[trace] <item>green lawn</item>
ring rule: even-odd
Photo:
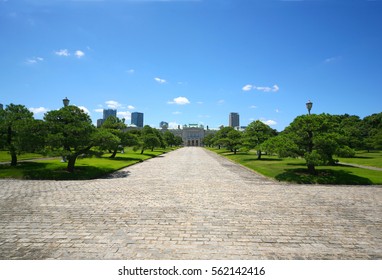
[[[59,159],[49,160],[41,160],[30,162],[21,162],[15,168],[8,165],[0,165],[0,178],[32,179],[51,180],[80,180],[100,178],[110,173],[120,169],[170,151],[172,149],[157,149],[152,152],[147,150],[142,156],[139,151],[135,152],[127,149],[125,154],[118,153],[115,159],[109,159],[110,154],[105,154],[99,158],[94,157],[92,158],[77,159],[75,171],[73,174],[66,171],[67,163],[61,163]]]
[[[41,158],[46,157],[42,155],[41,154],[31,153],[26,153],[17,156],[18,160],[25,160]],[[0,151],[0,162],[9,162],[11,161],[11,157],[8,151]]]
[[[348,184],[357,185],[382,184],[382,171],[376,171],[353,167],[341,166],[317,166],[318,175],[314,176],[307,173],[307,169],[305,164],[305,160],[292,158],[282,159],[272,156],[263,155],[261,160],[257,160],[257,155],[254,153],[238,153],[235,156],[233,153],[223,149],[209,149],[215,152],[247,167],[259,173],[276,180],[304,184]],[[366,165],[360,159],[356,164]],[[382,156],[381,154],[380,161]]]
[[[356,164],[368,166],[370,166],[382,168],[382,151],[375,151],[367,152],[363,151],[361,152],[357,152],[355,157],[353,158],[339,158],[340,162]]]

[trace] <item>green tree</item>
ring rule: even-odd
[[[226,147],[236,154],[238,149],[240,149],[242,144],[242,132],[236,130],[232,130],[227,134],[227,138]]]
[[[204,137],[203,142],[204,145],[208,147],[211,147],[214,143],[214,137],[215,135],[211,133],[209,134],[208,134]]]
[[[221,146],[226,146],[228,142],[228,133],[234,130],[234,128],[232,127],[227,126],[227,127],[222,126],[215,134],[212,140],[215,146],[216,144],[220,150]]]
[[[98,130],[93,126],[89,115],[79,108],[75,106],[67,106],[57,110],[51,111],[45,114],[44,119],[48,128],[47,142],[50,147],[59,151],[62,156],[65,156],[68,161],[67,168],[67,172],[74,172],[75,163],[78,156],[84,154],[89,154],[90,149],[94,146],[99,145],[110,145],[110,142],[115,142],[119,141],[118,137],[107,131],[103,130]]]
[[[162,141],[158,138],[157,134],[154,129],[147,125],[145,125],[141,131],[140,137],[138,141],[138,145],[135,147],[141,149],[141,154],[143,154],[145,150],[149,148],[152,152],[156,146],[157,147],[158,147],[162,145]]]
[[[334,118],[338,118],[337,123],[338,121],[338,127],[339,131],[338,132],[341,136],[340,140],[342,144],[347,146],[352,149],[358,149],[362,148],[363,140],[363,134],[365,133],[362,128],[362,121],[359,116],[344,114],[346,115],[333,116]]]
[[[175,136],[175,144],[176,146],[180,146],[183,145],[183,140],[181,136]]]
[[[111,141],[108,146],[102,146],[101,148],[106,150],[110,150],[112,154],[111,154],[110,158],[115,158],[116,155],[119,149],[122,149],[127,146],[135,146],[138,142],[136,135],[132,133],[123,130],[127,127],[125,126],[123,118],[121,121],[118,117],[111,116],[110,117],[106,119],[101,128],[107,131],[117,137],[118,137],[119,141],[117,142]]]
[[[298,155],[298,148],[296,144],[287,136],[283,134],[280,134],[275,137],[272,137],[266,140],[262,145],[262,149],[266,152],[270,154],[277,154],[280,158],[293,157],[297,157]]]
[[[334,116],[327,114],[323,114],[317,115],[313,114],[311,115],[304,115],[296,117],[292,123],[284,130],[283,134],[294,142],[297,147],[297,154],[305,158],[309,173],[316,174],[315,166],[322,164],[334,164],[333,156],[339,148],[346,146],[341,143],[341,136],[338,132],[338,124],[336,116]]]
[[[11,156],[11,166],[17,166],[17,155],[23,152],[33,151],[42,146],[43,140],[38,136],[41,136],[40,130],[43,131],[41,123],[33,119],[33,113],[28,110],[24,105],[19,105],[11,104],[6,106],[5,110],[0,110],[0,122],[1,146],[8,150]]]
[[[382,133],[382,111],[381,113],[375,114],[365,117],[362,121],[361,127],[363,132],[364,146],[364,148],[368,150],[369,151],[375,149],[381,149],[382,147],[382,141],[381,137]]]
[[[250,123],[247,127],[244,132],[243,140],[243,144],[248,150],[253,149],[257,149],[258,160],[259,159],[260,161],[262,155],[261,144],[270,138],[277,135],[277,131],[273,129],[259,120]]]

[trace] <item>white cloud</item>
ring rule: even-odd
[[[79,50],[77,50],[74,55],[78,58],[82,58],[85,54],[83,51]]]
[[[252,90],[253,86],[249,84],[245,85],[242,89],[244,91],[248,91]]]
[[[182,113],[178,111],[177,111],[176,111],[171,114],[178,115]]]
[[[125,119],[126,120],[130,120],[131,118],[131,112],[127,111],[122,111],[124,112],[117,112],[117,116],[118,116]]]
[[[130,69],[126,71],[127,73],[131,75],[135,73],[135,69]]]
[[[274,92],[278,92],[279,90],[279,86],[278,85],[274,85],[272,88],[273,93]]]
[[[225,100],[221,99],[220,101],[219,99],[217,103],[220,105],[225,103]]]
[[[166,83],[166,80],[164,79],[158,78],[160,77],[155,77],[154,80],[160,84],[162,84]]]
[[[273,126],[277,124],[277,122],[273,120],[268,120],[262,119],[261,122],[264,122],[262,123],[266,124],[270,126]]]
[[[85,112],[86,113],[90,115],[90,111],[84,106],[78,106],[78,108],[79,108]]]
[[[252,105],[248,108],[253,109],[257,109],[258,107],[256,105]]]
[[[103,113],[103,109],[95,109],[94,111],[98,113]]]
[[[341,59],[341,56],[334,56],[336,57],[331,57],[324,60],[324,64],[325,62],[326,64],[335,62]]]
[[[168,103],[170,104],[185,105],[190,103],[190,101],[185,97],[176,97],[178,98],[174,98],[173,101],[169,101]]]
[[[133,110],[136,108],[134,106],[130,105],[128,105],[127,108],[129,110]]]
[[[169,124],[169,128],[172,129],[178,129],[179,124],[175,122],[170,122]]]
[[[119,102],[112,100],[107,101],[105,102],[108,108],[112,109],[116,109],[122,106]]]
[[[59,56],[63,56],[67,57],[71,55],[70,54],[68,50],[66,49],[63,49],[59,50],[54,52],[54,53]]]
[[[277,86],[276,84],[271,87],[267,86],[258,86],[247,84],[241,89],[244,91],[248,91],[255,90],[265,92],[278,92],[280,88],[279,88],[278,84]]]
[[[49,109],[43,107],[33,108],[34,107],[28,109],[35,114],[41,114],[45,113],[49,111]]]
[[[26,60],[26,64],[34,64],[44,61],[44,58],[40,57],[34,57]]]

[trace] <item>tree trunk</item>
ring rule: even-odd
[[[117,153],[117,149],[115,149],[112,154],[109,158],[115,158],[115,157]]]
[[[72,155],[74,156],[69,156],[67,157],[68,161],[67,170],[68,172],[72,173],[74,172],[74,168],[77,157],[77,155]]]
[[[141,153],[139,154],[143,154],[144,150],[145,149],[141,149]]]
[[[261,160],[261,156],[262,154],[261,150],[258,150],[257,153],[257,157],[258,155],[257,159],[260,160]]]
[[[308,166],[308,173],[314,175],[318,174],[317,173],[315,167],[315,165],[311,164],[306,165]]]
[[[16,166],[17,164],[17,155],[15,151],[11,151],[11,166]]]

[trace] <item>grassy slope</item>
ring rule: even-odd
[[[337,166],[321,166],[317,167],[318,172],[318,176],[313,176],[307,173],[304,159],[294,159],[290,158],[286,159],[282,159],[272,156],[263,156],[261,160],[257,160],[257,156],[253,153],[239,153],[236,155],[226,150],[211,149],[211,150],[262,174],[277,180],[297,183],[328,184],[360,184],[364,185],[373,184],[382,184],[382,172],[353,167]],[[357,164],[366,164],[359,160]]]

